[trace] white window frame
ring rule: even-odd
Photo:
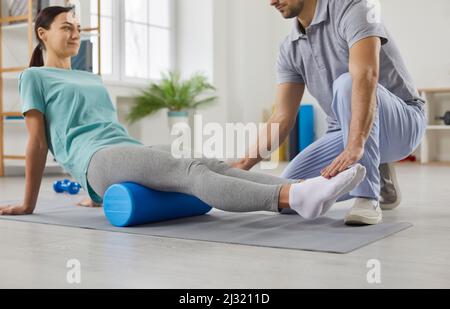
[[[118,49],[120,37],[115,36],[114,33],[118,33],[120,27],[120,23],[118,22],[119,12],[117,11],[117,7],[116,3],[120,1],[112,0],[112,4],[113,2],[111,16],[105,16],[100,13],[100,17],[107,17],[112,19],[112,25],[113,35],[111,35],[112,39],[112,45],[111,43],[112,51],[112,74],[104,74],[103,65],[101,68],[102,78],[106,81],[120,81],[120,72],[115,64],[119,62],[120,52],[114,52],[118,50]],[[101,34],[106,30],[103,28],[101,28]],[[99,57],[96,53],[93,57]],[[92,14],[91,13],[91,17],[96,15]],[[101,36],[100,39],[104,39]],[[96,0],[90,0],[93,1],[98,1]],[[97,26],[99,25],[94,25]]]
[[[113,5],[112,9],[113,19],[112,27],[114,32],[112,36],[112,46],[113,50],[112,59],[113,62],[111,75],[103,75],[104,80],[112,84],[118,83],[121,86],[146,86],[151,82],[155,82],[160,79],[134,78],[126,76],[125,63],[125,0],[113,0]],[[170,0],[170,6],[169,10],[170,18],[169,28],[170,38],[170,58],[169,56],[170,65],[169,69],[173,70],[177,67],[176,60],[176,0]]]

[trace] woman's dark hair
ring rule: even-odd
[[[49,30],[55,18],[60,14],[69,12],[73,11],[73,7],[50,6],[40,11],[36,18],[35,22],[35,26],[34,28],[36,37],[39,43],[37,47],[34,49],[29,66],[30,67],[39,67],[44,66],[43,51],[45,48],[44,42],[40,38],[38,32],[38,28],[43,28]]]

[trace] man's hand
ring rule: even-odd
[[[330,165],[321,171],[322,176],[329,179],[336,176],[347,169],[352,165],[360,161],[363,156],[364,152],[364,147],[361,145],[349,145]]]
[[[249,165],[247,161],[248,160],[243,159],[236,162],[230,164],[230,167],[248,171],[254,166]]]
[[[34,209],[33,209],[22,204],[18,204],[20,205],[10,205],[0,206],[0,216],[5,215],[29,215],[33,213]]]

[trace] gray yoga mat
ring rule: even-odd
[[[101,208],[87,208],[74,206],[83,196],[72,197],[67,195],[56,195],[50,198],[40,198],[35,213],[29,216],[0,216],[0,220],[10,220],[91,229],[153,236],[236,244],[291,249],[337,253],[348,253],[411,227],[410,223],[385,223],[375,226],[349,227],[344,224],[345,209],[332,209],[326,216],[313,221],[306,221],[297,215],[283,215],[266,212],[244,213],[229,213],[214,209],[206,215],[150,224],[127,228],[117,228],[109,224]],[[0,205],[4,205],[15,201],[2,201]]]

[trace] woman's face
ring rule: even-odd
[[[38,32],[46,47],[47,52],[51,52],[62,58],[77,56],[80,46],[80,26],[78,21],[72,12],[59,14],[54,20],[49,30],[39,28]]]

